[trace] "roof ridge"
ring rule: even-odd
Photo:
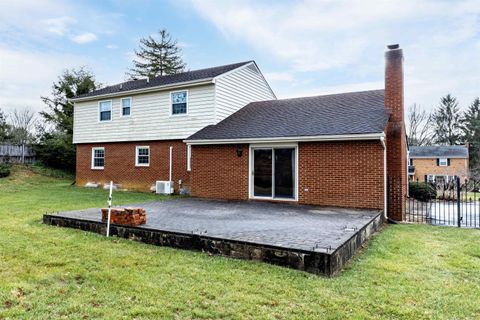
[[[252,62],[256,62],[253,60],[248,60],[250,61],[245,61],[241,62],[228,64],[224,65],[220,65],[212,67],[198,69],[185,71],[173,74],[162,75],[153,77],[148,81],[154,81],[158,79],[171,77],[176,76],[178,76],[182,74],[193,72],[202,72],[219,68],[232,67],[230,66],[238,65],[238,67],[245,65]],[[136,81],[146,81],[147,78],[141,78],[137,79],[134,79],[122,82],[107,86],[108,87],[118,86],[118,85]]]
[[[265,100],[252,102],[252,104],[255,103],[259,102],[280,101],[285,101],[301,99],[314,98],[315,98],[344,95],[349,94],[363,93],[374,92],[383,92],[386,90],[384,89],[374,89],[370,90],[366,90],[356,91],[344,92],[325,94],[316,95],[308,96],[296,97],[277,99]]]

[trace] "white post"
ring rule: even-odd
[[[170,146],[169,159],[169,181],[172,181],[172,154],[173,148],[174,147]]]
[[[109,193],[108,202],[108,216],[107,225],[106,236],[109,237],[110,231],[111,210],[112,202],[112,197],[113,181],[110,181]]]

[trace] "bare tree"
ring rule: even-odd
[[[34,142],[35,139],[34,130],[36,123],[36,115],[31,109],[27,108],[21,109],[15,109],[10,115],[9,119],[11,123],[11,128],[12,142],[19,144],[25,144]]]
[[[417,146],[428,145],[432,144],[433,137],[433,133],[431,129],[431,115],[425,110],[416,104],[410,106],[408,113],[408,141],[409,145],[413,145]]]

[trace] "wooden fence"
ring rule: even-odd
[[[30,164],[35,161],[35,155],[31,146],[27,145],[2,144],[1,144],[0,145],[0,163],[15,163]]]

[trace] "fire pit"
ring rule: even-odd
[[[146,223],[146,210],[143,208],[112,208],[111,211],[110,223],[123,225],[136,226],[141,225]],[[107,222],[108,218],[108,208],[101,208],[102,216],[102,222]]]

